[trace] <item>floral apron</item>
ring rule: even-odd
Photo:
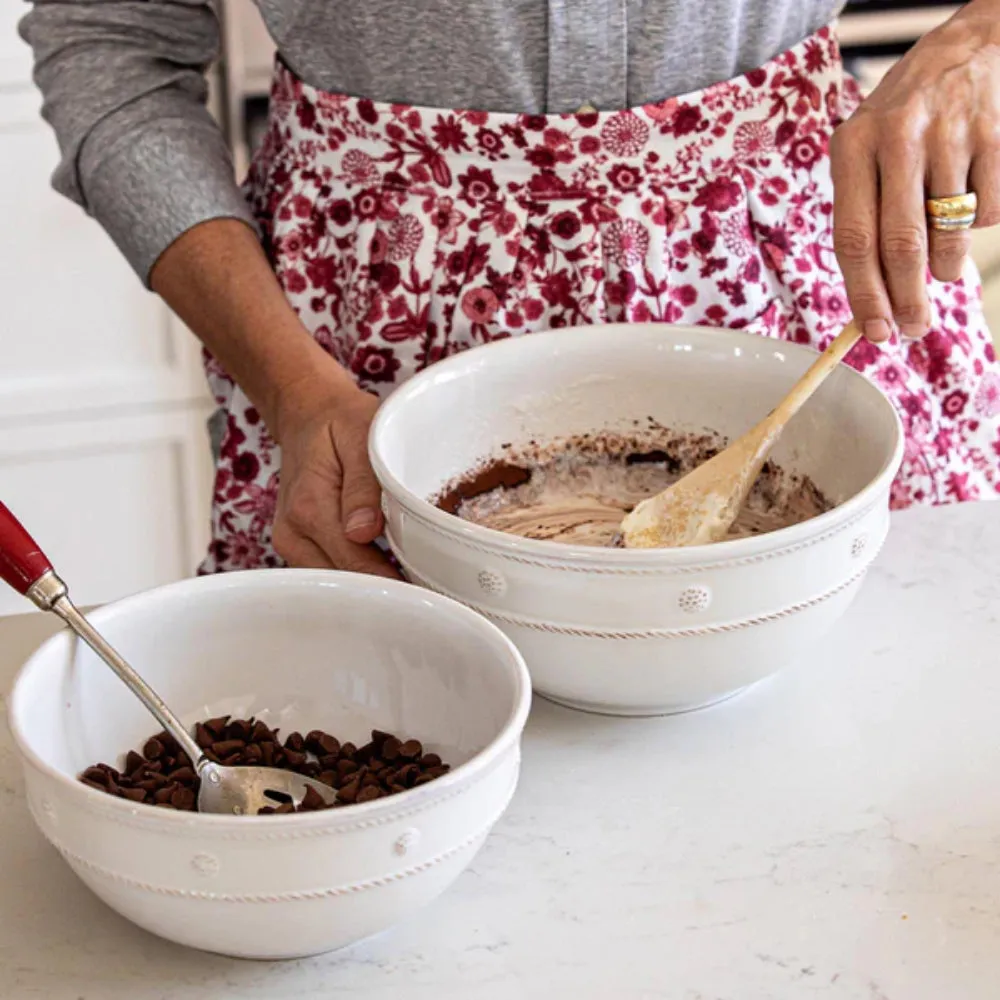
[[[446,356],[493,339],[578,324],[652,321],[734,327],[823,349],[850,316],[832,245],[832,188],[827,151],[832,130],[858,106],[858,88],[844,75],[834,33],[826,28],[761,68],[695,93],[624,111],[521,115],[389,105],[318,91],[279,64],[272,89],[269,132],[251,168],[246,190],[279,281],[306,328],[365,388],[383,397],[412,374]],[[857,346],[849,361],[884,389],[898,409],[908,435],[904,463],[892,494],[893,507],[991,497],[1000,490],[1000,375],[980,306],[980,288],[969,280],[931,284],[933,331],[920,343]],[[203,572],[281,564],[270,543],[281,457],[259,416],[239,387],[209,357],[208,378],[225,420],[216,466],[212,545]]]

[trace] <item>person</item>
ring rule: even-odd
[[[53,183],[100,221],[137,271],[205,344],[208,378],[220,410],[212,544],[203,572],[287,564],[393,574],[376,541],[382,529],[379,488],[367,461],[366,434],[381,397],[414,372],[453,352],[494,339],[553,327],[621,320],[730,326],[823,348],[853,314],[868,336],[850,358],[891,396],[905,425],[907,445],[893,506],[987,498],[1000,490],[1000,377],[967,256],[969,227],[1000,221],[1000,0],[972,0],[913,48],[864,103],[842,67],[833,27],[840,0],[423,0],[419,4],[257,0],[278,49],[267,134],[241,193],[222,135],[205,109],[204,72],[219,52],[220,26],[207,0],[38,0],[20,25],[63,153]]]

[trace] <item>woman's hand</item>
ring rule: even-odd
[[[320,380],[307,386],[300,384],[290,386],[276,404],[275,429],[283,453],[277,510],[273,531],[273,545],[280,556],[291,566],[340,569],[392,577],[397,576],[380,550],[371,543],[382,532],[383,520],[380,509],[380,488],[369,463],[367,448],[368,431],[379,403],[375,397],[338,379]]]
[[[958,280],[971,242],[968,232],[928,232],[925,199],[974,192],[978,195],[978,227],[1000,223],[1000,0],[973,0],[941,27],[926,35],[890,72],[852,118],[835,133],[832,150],[835,203],[835,245],[853,312],[869,339],[880,342],[891,336],[893,319],[904,336],[917,338],[928,332],[930,317],[926,285],[927,266],[938,281]]]
[[[219,219],[200,224],[179,237],[163,254],[151,273],[151,285],[175,310],[255,404],[283,452],[273,544],[277,552],[292,566],[335,568],[397,577],[383,554],[371,543],[381,533],[380,490],[367,456],[367,434],[379,401],[356,387],[352,377],[309,336],[286,299],[253,231],[239,220]]]

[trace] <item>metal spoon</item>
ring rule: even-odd
[[[708,544],[724,539],[736,519],[768,456],[785,426],[861,338],[861,332],[853,322],[848,324],[774,410],[756,426],[728,447],[665,490],[637,505],[622,521],[621,537],[626,548],[659,548]]]
[[[50,562],[22,525],[4,504],[0,502],[0,578],[43,610],[57,615],[108,664],[187,754],[201,780],[197,804],[200,812],[255,816],[264,806],[274,807],[289,800],[298,807],[310,787],[328,804],[333,804],[336,791],[319,781],[283,769],[254,766],[225,766],[212,762],[165,703],[128,663],[107,643],[69,599],[67,586],[55,573]]]

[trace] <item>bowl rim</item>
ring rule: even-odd
[[[890,400],[873,380],[844,363],[837,368],[873,391],[890,417],[895,433],[893,450],[871,481],[846,501],[810,519],[764,534],[697,546],[651,549],[604,549],[559,542],[523,538],[463,520],[444,511],[407,488],[389,469],[378,448],[387,423],[414,397],[428,390],[434,381],[455,376],[468,365],[470,356],[481,357],[484,351],[495,354],[525,350],[556,352],[564,345],[579,344],[585,338],[593,342],[627,331],[629,336],[644,335],[650,339],[674,333],[704,341],[722,335],[774,353],[787,353],[814,358],[820,353],[810,347],[732,328],[652,323],[613,323],[546,330],[498,340],[455,354],[423,370],[397,388],[382,403],[371,425],[368,441],[369,459],[384,492],[415,518],[448,537],[503,557],[544,563],[618,569],[710,565],[788,550],[868,511],[895,476],[903,459],[905,443],[901,420]]]
[[[395,814],[402,806],[408,814],[425,808],[486,772],[519,741],[530,711],[532,696],[530,677],[522,654],[501,629],[460,602],[404,581],[337,570],[285,568],[268,568],[194,577],[149,589],[107,604],[87,614],[96,627],[154,604],[164,595],[231,589],[273,590],[281,587],[320,586],[335,592],[349,588],[359,592],[387,591],[391,600],[427,603],[438,612],[463,620],[489,639],[513,681],[513,707],[494,738],[473,756],[427,785],[369,802],[314,812],[263,816],[234,816],[149,808],[91,788],[42,759],[31,746],[21,719],[20,707],[28,677],[53,649],[71,641],[71,634],[64,628],[37,647],[17,672],[8,700],[7,721],[17,749],[26,763],[51,778],[86,805],[120,814],[122,819],[147,821],[153,825],[174,824],[179,828],[215,828],[222,832],[238,831],[259,833],[280,828],[353,827],[377,824],[382,814]]]

